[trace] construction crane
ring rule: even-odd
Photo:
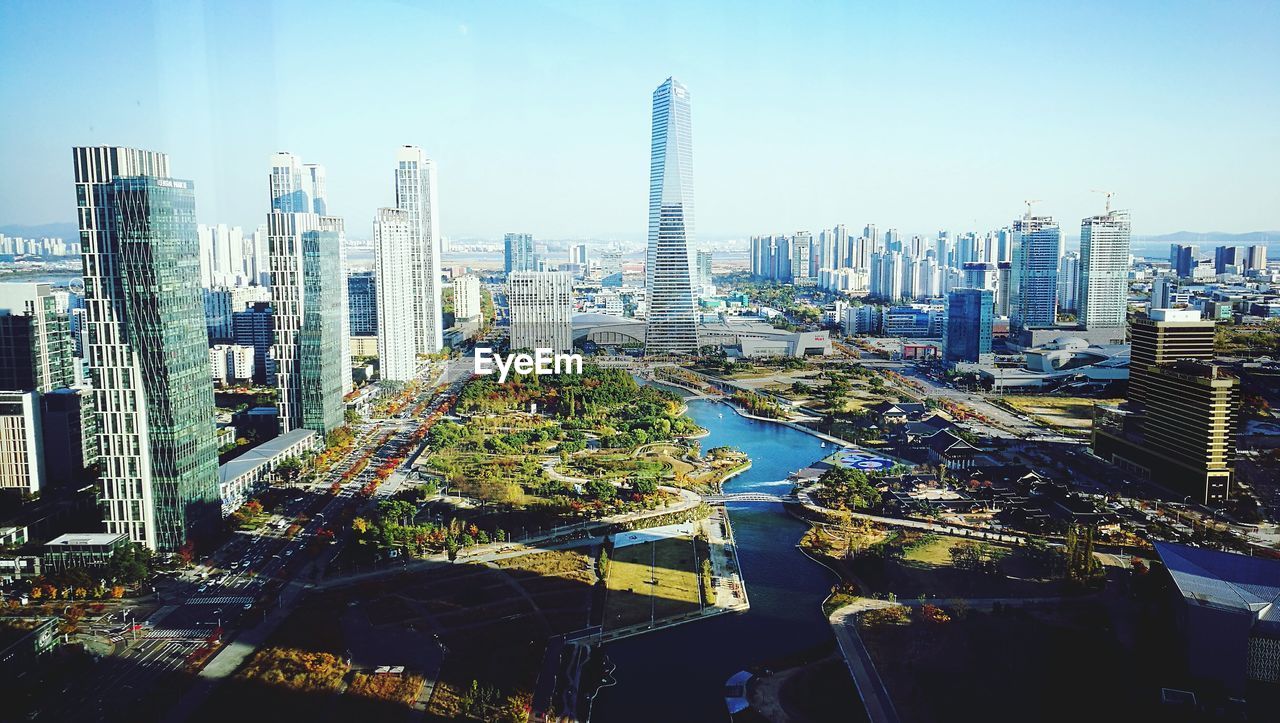
[[[1110,201],[1115,192],[1104,190],[1092,189],[1091,192],[1104,194],[1105,198],[1105,211],[1108,215],[1110,212]]]
[[[1025,218],[1032,218],[1032,209],[1033,205],[1043,201],[1040,199],[1034,199],[1032,200],[1025,200],[1024,203],[1027,207]]]

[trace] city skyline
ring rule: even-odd
[[[75,216],[61,159],[72,145],[122,143],[169,152],[201,187],[198,222],[255,227],[260,160],[283,147],[326,161],[337,206],[327,212],[369,229],[375,208],[393,206],[381,163],[386,147],[417,142],[440,167],[445,236],[498,238],[511,229],[528,229],[538,237],[643,237],[644,213],[633,198],[644,182],[643,154],[630,141],[648,119],[637,92],[674,73],[699,94],[702,135],[697,186],[704,239],[878,219],[909,229],[1002,227],[1023,198],[1044,198],[1043,212],[1067,220],[1096,214],[1101,200],[1091,189],[1114,190],[1117,208],[1137,209],[1135,238],[1178,230],[1239,232],[1277,228],[1278,191],[1264,176],[1277,162],[1274,95],[1255,92],[1280,78],[1264,47],[1280,23],[1275,7],[1240,4],[1230,12],[1189,6],[1162,9],[1162,24],[1151,24],[1137,8],[1029,9],[1021,14],[940,8],[928,13],[842,8],[760,9],[736,18],[706,6],[681,15],[688,27],[657,49],[645,47],[643,30],[662,15],[618,6],[541,6],[503,11],[378,5],[357,21],[335,13],[292,13],[283,5],[258,9],[231,6],[207,14],[195,5],[105,14],[89,5],[75,5],[55,23],[39,8],[7,6],[0,13],[5,61],[47,56],[0,92],[8,107],[19,108],[40,89],[43,113],[13,113],[1,122],[0,163],[32,172],[6,175],[0,187],[0,219],[15,224],[66,222]],[[419,22],[449,62],[423,77],[417,93],[404,93],[394,78],[355,77],[337,58],[283,52],[310,37],[414,68],[413,49],[384,48],[385,30]],[[149,23],[165,29],[100,71],[81,62],[92,33]],[[300,73],[299,62],[330,78],[327,115],[294,113],[301,91],[280,80]],[[810,41],[821,51],[764,61],[743,55],[764,26],[783,40]],[[1094,117],[1069,113],[1070,99],[1105,84],[1126,99]],[[946,49],[967,38],[995,43],[1024,61],[1009,65]],[[1214,108],[1225,132],[1205,128],[1185,112],[1188,101]],[[1005,100],[1030,88],[1034,115],[1001,111]],[[374,97],[403,99],[396,113],[358,113]],[[1038,156],[1036,173],[1008,173],[1028,151]],[[1205,37],[1231,37],[1233,54],[1217,54]],[[1047,44],[1062,47],[1065,59],[1027,51]],[[568,146],[545,151],[545,137],[569,137]],[[573,198],[577,214],[555,212]],[[1036,37],[1015,31],[1035,21]],[[500,102],[513,112],[486,112]],[[900,34],[909,15],[912,37]]]

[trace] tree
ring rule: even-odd
[[[612,484],[603,480],[596,479],[590,481],[585,485],[584,490],[588,497],[601,501],[610,501],[617,497],[617,488]]]
[[[819,486],[815,496],[822,505],[831,508],[865,509],[879,506],[881,499],[881,495],[864,472],[848,468],[836,466],[826,471],[819,479]]]

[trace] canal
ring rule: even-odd
[[[725,615],[607,644],[606,653],[615,666],[616,684],[599,691],[591,720],[602,722],[713,722],[729,720],[723,697],[723,683],[735,672],[804,652],[833,638],[819,607],[836,579],[830,571],[806,557],[795,546],[807,526],[787,514],[779,503],[734,503],[728,507],[751,607],[748,613]],[[788,475],[815,462],[830,451],[815,437],[778,424],[741,418],[725,403],[690,399],[688,415],[711,434],[701,440],[702,450],[725,445],[748,453],[753,467],[725,484],[725,492],[761,492],[784,493],[789,490]]]

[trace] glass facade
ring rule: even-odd
[[[331,231],[312,230],[301,234],[303,269],[303,292],[307,302],[303,310],[299,347],[302,426],[325,435],[343,424],[344,418],[341,357],[338,353],[339,345],[341,305],[339,261],[336,249],[339,242],[338,233]]]
[[[698,347],[695,309],[692,288],[690,253],[694,237],[694,214],[690,98],[687,89],[673,78],[669,78],[654,91],[651,148],[651,172],[646,270],[647,313],[645,353],[650,355],[694,353]]]
[[[1049,217],[1033,217],[1029,215],[1014,222],[1014,243],[1011,279],[1010,318],[1011,331],[1020,331],[1028,328],[1051,326],[1057,322],[1057,279],[1061,245],[1059,225]]]
[[[943,340],[944,359],[949,363],[963,362],[976,363],[988,361],[991,357],[994,315],[994,291],[987,289],[967,289],[956,289],[949,293]]]
[[[208,364],[192,183],[168,178],[168,160],[163,154],[126,148],[76,147],[74,154],[85,283],[85,346],[92,376],[99,431],[101,500],[107,532],[127,534],[130,539],[162,552],[177,552],[201,523],[218,519],[217,461],[213,423],[214,406]]]

